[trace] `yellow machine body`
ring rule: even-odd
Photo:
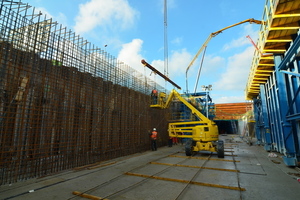
[[[192,114],[193,114],[199,119],[198,121],[180,122],[169,123],[168,131],[170,137],[182,138],[191,139],[188,141],[192,144],[187,143],[186,148],[186,154],[191,156],[192,152],[203,151],[217,152],[221,150],[216,147],[219,139],[218,127],[214,122],[206,117],[197,109],[177,92],[177,91],[173,89],[166,100],[167,95],[164,93],[159,93],[157,101],[157,104],[151,105],[151,107],[164,109],[169,107],[171,101],[175,99],[182,102],[184,104],[190,109]],[[224,156],[224,150],[221,151],[220,157]]]
[[[211,125],[209,126],[195,126],[192,131],[193,140],[198,141],[208,142],[211,141],[217,141],[219,138],[218,129],[217,125]]]

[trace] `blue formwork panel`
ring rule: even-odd
[[[263,125],[263,123],[261,115],[262,111],[261,113],[261,100],[259,96],[257,99],[253,99],[253,106],[255,122],[256,122],[255,125],[255,136],[257,140],[257,142],[255,142],[259,145],[262,145],[262,133],[261,128]]]
[[[295,56],[300,54],[300,37],[298,36],[291,45],[285,55],[274,55],[275,71],[269,78],[266,84],[260,86],[260,91],[259,98],[254,100],[254,109],[256,121],[256,136],[259,142],[264,146],[265,150],[271,151],[270,150],[282,153],[284,162],[288,166],[299,166],[300,160],[300,64],[299,57]]]
[[[299,141],[300,137],[299,132],[299,118],[295,117],[295,116],[299,115],[299,84],[299,77],[287,73],[283,73],[283,69],[291,72],[299,74],[299,62],[293,55],[299,53],[299,47],[300,37],[298,36],[293,45],[289,50],[284,59],[280,56],[275,56],[274,60],[276,68],[276,76],[278,84],[278,95],[280,98],[280,112],[282,119],[281,123],[282,125],[282,133],[284,140],[284,144],[285,150],[283,158],[286,165],[291,166],[296,166],[300,159],[300,153]],[[290,118],[290,116],[294,116],[295,118]],[[298,46],[298,48],[294,47]]]
[[[260,86],[261,93],[259,97],[260,98],[254,99],[254,110],[256,125],[255,130],[256,128],[256,132],[257,144],[262,145],[263,145],[265,150],[270,151],[272,150],[272,141],[270,133],[269,117],[268,115],[267,104],[265,94],[264,84]]]
[[[262,103],[262,114],[264,125],[263,133],[264,139],[264,146],[265,150],[270,151],[272,150],[272,144],[273,142],[271,137],[270,128],[270,124],[268,112],[267,102],[265,90],[265,86],[263,85],[260,86],[262,93],[262,97],[261,95]]]
[[[265,150],[269,151],[271,150],[272,142],[270,134],[269,120],[268,117],[266,110],[267,107],[262,105],[265,105],[265,97],[263,96],[256,99],[254,101],[254,111],[256,124],[255,131],[257,140],[257,144],[262,145],[263,145]]]
[[[267,106],[268,114],[270,122],[270,127],[272,142],[272,150],[282,153],[284,153],[285,152],[284,147],[284,139],[282,134],[282,126],[281,121],[282,121],[280,113],[281,102],[284,97],[278,95],[278,80],[276,80],[276,76],[274,72],[269,78],[269,79],[266,84],[265,91]]]
[[[287,118],[292,114],[293,115],[299,113],[298,107],[299,103],[299,99],[298,95],[299,89],[299,78],[295,76],[285,73],[280,70],[284,69],[290,71],[296,71],[299,75],[299,62],[295,61],[295,57],[290,55],[295,55],[295,53],[298,53],[298,48],[292,48],[291,47],[284,60],[282,60],[282,56],[276,55],[274,60],[276,69],[275,71],[278,90],[279,108],[279,112],[281,119],[281,134],[283,138],[283,146],[284,154],[283,158],[286,165],[291,166],[295,166],[299,161],[300,156],[299,153],[299,119],[297,120],[296,118],[292,120]],[[296,41],[300,41],[300,37],[298,37]],[[295,82],[298,82],[298,84],[296,87]],[[298,45],[295,42],[294,45]]]

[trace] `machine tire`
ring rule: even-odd
[[[192,156],[192,141],[190,138],[188,141],[187,139],[185,146],[185,150],[186,156]]]
[[[221,140],[217,142],[217,152],[218,158],[224,158],[224,142]]]

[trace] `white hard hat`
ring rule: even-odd
[[[156,130],[156,128],[153,128],[153,130]]]

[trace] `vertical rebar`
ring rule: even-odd
[[[148,132],[155,126],[161,133],[159,145],[167,145],[167,118],[163,117],[167,110],[153,110],[149,108],[149,95],[155,83],[128,66],[118,61],[111,55],[85,40],[78,35],[56,23],[27,6],[26,9],[15,9],[22,5],[15,2],[2,0],[0,14],[0,136],[0,185],[47,175],[76,167],[148,150],[150,142]],[[159,91],[163,91],[162,87],[158,86]]]

